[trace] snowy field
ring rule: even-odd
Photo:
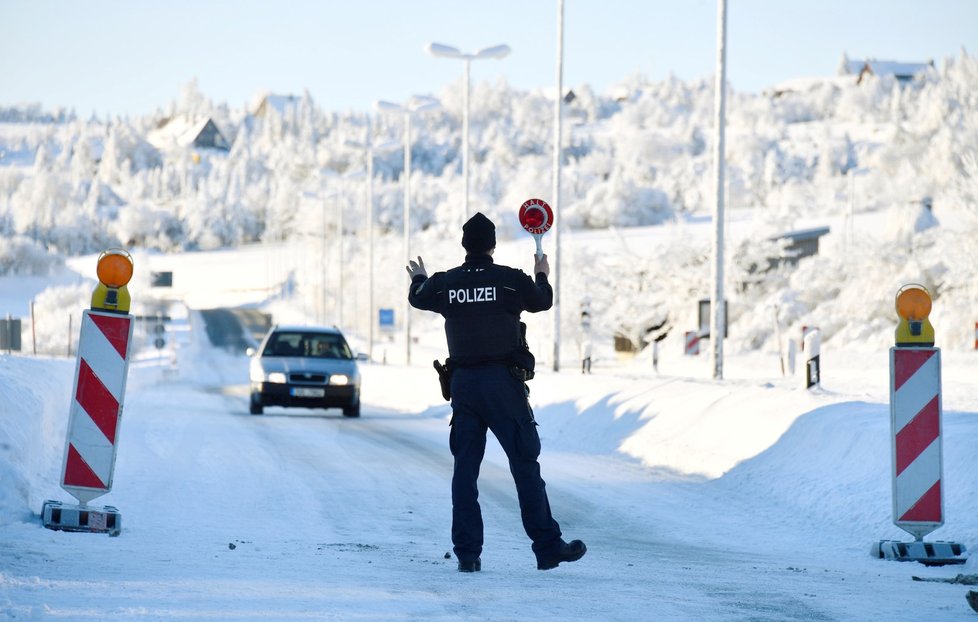
[[[730,352],[723,382],[711,381],[707,357],[683,357],[675,341],[666,340],[656,373],[646,357],[622,362],[602,353],[591,376],[579,375],[571,352],[560,374],[543,369],[530,387],[543,445],[541,462],[555,516],[567,537],[584,539],[589,549],[582,561],[540,573],[520,524],[514,487],[502,452],[491,442],[479,484],[487,530],[482,573],[462,576],[450,557],[450,456],[447,445],[449,406],[440,399],[429,360],[445,355],[439,324],[419,318],[412,366],[404,366],[397,341],[378,346],[390,364],[363,364],[363,417],[348,421],[336,411],[299,411],[271,408],[260,418],[247,414],[246,358],[211,348],[195,308],[249,302],[238,281],[214,271],[225,265],[249,271],[255,297],[266,287],[245,253],[193,254],[172,258],[175,269],[213,277],[183,292],[168,310],[173,317],[164,351],[144,347],[132,363],[112,492],[92,503],[119,507],[124,527],[120,538],[45,530],[38,515],[45,499],[73,500],[58,487],[74,361],[68,357],[0,355],[0,620],[59,620],[972,620],[962,585],[911,581],[912,575],[937,578],[978,572],[975,557],[963,566],[937,568],[873,559],[869,547],[880,539],[910,540],[891,520],[887,350],[835,340],[822,345],[823,387],[806,391],[799,376],[781,376],[776,351]],[[978,548],[978,455],[978,353],[958,349],[943,352],[946,525],[929,536]],[[16,288],[17,277],[4,277],[0,282],[4,303],[26,305],[40,287]],[[356,349],[365,349],[354,317],[349,332]],[[85,274],[92,272],[90,256],[70,264]],[[545,333],[546,316],[532,325]]]

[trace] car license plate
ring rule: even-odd
[[[325,389],[321,388],[315,388],[295,387],[290,390],[293,397],[321,398],[325,396]]]

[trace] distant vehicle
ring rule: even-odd
[[[250,414],[261,415],[265,406],[316,408],[341,408],[345,417],[360,417],[360,376],[357,361],[366,359],[365,355],[354,356],[341,331],[335,328],[311,326],[276,326],[271,328],[256,351],[249,348],[250,362],[249,373],[251,385],[250,402]]]

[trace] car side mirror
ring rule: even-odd
[[[251,357],[255,355],[257,351],[254,347],[248,347],[245,352],[248,357]]]
[[[366,353],[360,352],[356,354],[356,359],[359,361],[368,361],[369,359],[368,355]]]

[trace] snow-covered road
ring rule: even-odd
[[[520,522],[514,487],[502,452],[491,442],[479,484],[487,534],[481,574],[459,574],[449,557],[451,459],[447,446],[449,407],[437,398],[433,371],[418,367],[364,366],[364,416],[349,420],[336,411],[268,409],[262,417],[247,414],[244,358],[208,348],[192,333],[185,335],[176,372],[164,358],[133,365],[113,492],[93,503],[116,505],[124,517],[121,537],[46,531],[34,515],[0,524],[0,618],[86,620],[276,620],[309,619],[364,620],[869,620],[973,619],[960,586],[910,582],[910,574],[951,577],[962,568],[933,569],[872,559],[867,553],[873,538],[901,537],[887,522],[889,497],[879,498],[879,510],[858,509],[831,521],[806,506],[809,486],[823,496],[826,515],[844,513],[851,500],[865,498],[864,459],[850,453],[868,435],[886,434],[886,404],[841,402],[838,394],[809,395],[794,388],[732,380],[722,387],[688,378],[605,375],[540,374],[532,392],[544,446],[541,461],[555,515],[567,537],[584,539],[590,551],[582,561],[547,572],[538,571]],[[701,425],[715,408],[760,431],[767,420],[773,445],[716,479],[684,468],[682,459],[657,468],[619,448],[650,434],[665,447],[696,449],[670,421],[677,410],[688,426]],[[59,463],[43,466],[31,487],[31,511],[45,497],[69,500],[57,487]],[[777,423],[757,399],[803,409]],[[959,481],[967,499],[949,499],[950,514],[974,507],[973,484]],[[948,428],[974,433],[974,413],[951,414]],[[837,453],[852,461],[833,483],[825,475]],[[975,518],[958,515],[952,538],[975,533]],[[49,367],[68,384],[71,367],[54,360]],[[57,458],[64,437],[45,440],[46,453]],[[803,461],[804,480],[784,465]],[[887,483],[884,463],[870,481]],[[958,474],[975,462],[970,456],[952,470]],[[39,395],[40,402],[67,399],[65,395]],[[839,439],[829,430],[843,426]]]

